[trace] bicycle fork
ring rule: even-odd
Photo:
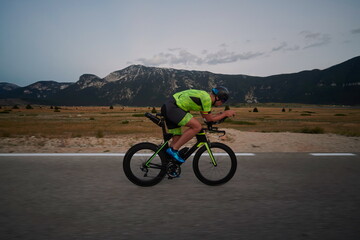
[[[210,158],[211,162],[214,166],[215,167],[217,167],[217,163],[214,156],[212,151],[210,147],[208,142],[202,142],[198,143],[197,147],[199,148],[204,145],[207,151]]]

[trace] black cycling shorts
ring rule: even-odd
[[[176,100],[172,97],[162,106],[161,111],[162,114],[165,118],[167,127],[169,131],[169,133],[171,133],[175,135],[181,135],[181,126],[183,126],[187,124],[193,116],[188,112],[180,108],[176,105]]]

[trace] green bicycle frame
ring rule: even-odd
[[[162,144],[161,147],[146,161],[145,165],[146,167],[150,167],[150,164],[152,160],[153,160],[156,155],[158,155],[159,152],[163,150],[161,149],[164,149],[165,146],[167,146],[169,141],[165,141],[167,142],[164,142],[163,146]]]
[[[188,150],[185,154],[183,158],[184,158],[184,160],[188,159],[193,153],[197,151],[200,147],[205,146],[206,149],[208,153],[212,163],[216,168],[217,164],[217,163],[210,147],[210,144],[206,136],[204,131],[202,131],[196,135],[197,141],[197,143]],[[154,158],[155,156],[159,154],[159,152],[167,149],[168,147],[169,140],[170,140],[168,135],[166,138],[167,139],[153,155],[146,161],[145,165],[146,167],[150,167],[151,162]]]

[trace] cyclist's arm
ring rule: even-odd
[[[220,120],[224,118],[225,117],[230,117],[235,115],[235,111],[231,110],[226,110],[228,111],[225,111],[221,113],[215,115],[211,113],[205,114],[201,113],[202,117],[208,122],[215,122]]]

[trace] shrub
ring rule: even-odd
[[[114,109],[114,107],[112,105],[108,108],[110,109]]]
[[[285,107],[284,109],[283,107],[282,112],[286,112]]]
[[[345,114],[334,114],[334,116],[348,116]]]
[[[18,105],[14,105],[12,109],[19,109]]]
[[[54,112],[60,112],[60,109],[62,108],[55,106],[55,108]]]
[[[2,135],[2,137],[7,138],[11,137],[11,134],[8,132],[3,132]]]
[[[309,128],[306,127],[300,130],[301,133],[316,134],[323,134],[325,132],[323,128],[319,127]]]
[[[259,112],[256,106],[253,110],[253,112]]]
[[[104,137],[104,133],[100,130],[98,130],[96,134],[96,137],[99,138],[103,138]]]
[[[123,121],[122,120],[122,124],[129,124],[129,121],[127,120]]]
[[[33,109],[33,108],[29,103],[26,107],[26,109]]]
[[[228,110],[230,110],[230,106],[228,105],[225,106],[225,111]]]
[[[156,109],[154,108],[156,107],[153,107],[151,113],[157,113]]]
[[[256,124],[255,122],[241,121],[236,121],[229,119],[228,119],[225,121],[233,124],[242,125],[256,125]]]
[[[77,133],[72,133],[71,137],[74,138],[80,138],[83,136],[81,134]]]

